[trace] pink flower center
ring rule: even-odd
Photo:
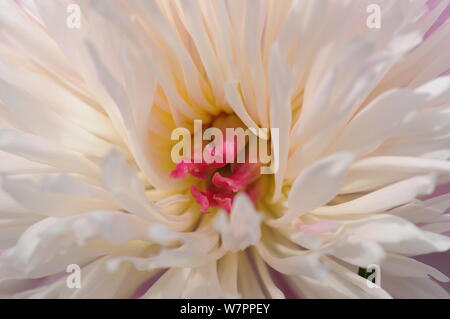
[[[197,179],[205,181],[206,188],[202,190],[195,185],[191,185],[190,191],[196,202],[200,205],[200,209],[203,213],[207,214],[211,212],[208,208],[218,207],[223,209],[230,213],[234,197],[237,193],[242,191],[246,192],[252,201],[256,202],[259,197],[258,185],[255,182],[260,175],[260,163],[226,163],[227,158],[236,158],[238,151],[234,142],[226,142],[222,145],[210,148],[207,153],[212,155],[213,160],[208,162],[203,159],[201,163],[195,163],[193,157],[184,159],[177,164],[174,170],[170,173],[170,177],[175,178],[184,178],[188,173]],[[219,146],[222,148],[222,159],[219,163],[213,159]]]

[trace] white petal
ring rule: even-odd
[[[269,298],[274,299],[282,299],[285,297],[283,292],[276,286],[272,279],[268,270],[269,268],[264,262],[262,258],[256,253],[256,250],[252,250],[255,264],[263,283],[263,284],[268,292]]]
[[[201,229],[188,233],[178,233],[172,232],[168,234],[165,232],[158,234],[165,236],[169,235],[170,237],[161,237],[155,238],[155,233],[150,230],[150,235],[152,239],[156,239],[160,244],[167,243],[169,238],[172,240],[176,239],[175,245],[159,250],[155,249],[149,257],[118,257],[110,261],[109,266],[114,269],[124,262],[130,262],[139,270],[150,270],[158,268],[181,267],[196,267],[205,265],[222,257],[227,251],[222,247],[218,247],[219,241],[219,237],[216,231],[208,224]]]
[[[214,262],[198,268],[174,268],[167,271],[146,293],[146,294],[140,298],[162,299],[160,298],[195,299],[232,298],[237,296],[229,293],[224,289],[219,279],[216,262]]]
[[[299,296],[306,298],[321,298],[325,299],[348,298],[354,299],[381,298],[393,298],[386,291],[381,288],[370,288],[367,284],[367,280],[361,277],[354,272],[347,269],[330,260],[328,260],[330,270],[325,277],[319,280],[303,276],[298,276],[286,277],[287,280],[292,288],[296,291]]]
[[[367,106],[353,118],[343,131],[336,142],[332,146],[331,151],[352,151],[359,155],[367,153],[373,150],[383,142],[387,138],[397,131],[417,114],[419,108],[424,102],[423,96],[405,88],[387,92],[381,95]]]
[[[278,171],[275,172],[275,188],[273,197],[273,201],[278,200],[281,194],[281,190],[287,166],[289,146],[289,140],[291,125],[291,102],[293,91],[293,76],[288,64],[282,60],[279,47],[276,45],[272,48],[270,58],[269,69],[271,97],[270,124],[271,129],[276,128],[279,130],[278,138],[272,140],[272,154],[274,154],[274,160],[278,163]]]
[[[0,250],[6,249],[14,246],[22,234],[24,232],[33,224],[39,221],[40,217],[26,217],[22,218],[16,217],[12,219],[8,219],[2,218],[0,220]]]
[[[378,215],[362,221],[355,222],[355,225],[347,225],[348,229],[353,235],[361,238],[361,240],[372,240],[382,245],[385,250],[402,254],[417,255],[440,251],[445,251],[450,249],[450,238],[442,235],[436,234],[422,230],[411,223],[398,217],[389,215]]]
[[[111,209],[120,208],[114,202],[113,197],[104,190],[100,188],[77,179],[68,175],[61,175],[57,176],[46,176],[38,183],[31,179],[3,178],[2,187],[7,193],[24,207],[41,215],[58,217],[71,215],[98,209]]]
[[[326,272],[326,266],[320,262],[320,254],[315,252],[305,251],[300,251],[282,256],[272,248],[261,242],[256,245],[256,247],[258,252],[266,263],[279,272],[289,275],[298,275],[307,276],[315,278],[321,278]]]
[[[271,224],[276,225],[290,221],[299,216],[325,204],[336,196],[340,186],[343,181],[348,167],[354,159],[351,153],[347,153],[343,152],[334,154],[320,160],[304,170],[295,181],[289,194],[288,203],[288,212],[278,220],[268,221]]]
[[[353,265],[357,265],[364,268],[368,265],[373,264],[378,264],[382,261],[385,256],[385,252],[381,245],[374,240],[367,239],[363,240],[358,236],[354,236],[350,234],[349,236],[344,236],[335,243],[330,247],[330,254],[344,261]]]
[[[225,95],[228,102],[235,113],[248,128],[254,128],[258,132],[258,126],[255,122],[250,116],[245,108],[238,90],[236,82],[226,82],[225,85]]]
[[[259,241],[261,234],[261,222],[263,218],[261,214],[257,212],[248,196],[240,192],[235,198],[233,202],[232,210],[229,216],[224,211],[220,211],[217,216],[214,224],[216,229],[220,232],[222,241],[225,248],[234,252],[241,250],[243,250]]]
[[[22,235],[14,247],[6,251],[0,256],[0,261],[8,260],[8,263],[2,263],[3,268],[10,274],[10,278],[37,278],[65,271],[66,266],[70,264],[84,265],[98,257],[106,254],[129,251],[130,252],[134,249],[142,249],[142,245],[129,246],[125,244],[131,239],[146,239],[148,225],[142,219],[122,212],[108,212],[95,212],[90,214],[77,216],[70,218],[46,218],[28,228]],[[97,243],[87,241],[90,239],[98,239]]]
[[[405,204],[411,201],[419,195],[431,194],[435,186],[435,175],[421,175],[395,183],[345,203],[332,206],[325,206],[315,209],[314,213],[322,215],[332,215],[341,214],[345,215],[356,214],[365,214],[381,212],[399,205]]]
[[[89,156],[103,157],[109,150],[112,146],[112,144],[104,140],[74,124],[52,110],[46,105],[40,105],[43,103],[22,89],[14,86],[0,79],[0,99],[4,102],[7,109],[16,119],[32,133],[41,136],[49,141],[68,149]],[[41,119],[36,122],[36,118]]]
[[[170,223],[176,229],[184,229],[191,223],[191,216],[175,216],[163,215],[153,203],[149,201],[145,194],[143,185],[133,170],[129,167],[120,153],[116,151],[112,151],[105,159],[102,166],[102,177],[105,187],[112,192],[121,205],[131,213],[135,214],[149,221]]]
[[[445,194],[423,201],[417,200],[414,202],[391,210],[390,214],[398,216],[416,224],[423,223],[438,221],[440,216],[447,210],[450,205],[450,194]]]
[[[97,176],[97,168],[94,164],[78,153],[61,148],[37,136],[18,131],[8,130],[0,130],[0,149],[13,154],[24,157],[26,159],[58,168],[63,171],[79,173],[89,176]]]
[[[405,277],[382,276],[381,284],[385,290],[389,292],[394,298],[407,299],[448,299],[450,296],[447,291],[442,288],[439,284],[430,279],[423,278]]]
[[[406,257],[399,255],[389,254],[382,264],[382,272],[390,276],[401,277],[406,277],[429,278],[430,275],[437,280],[444,282],[448,282],[449,278],[445,275],[436,269],[430,266],[420,262],[414,259]]]
[[[435,79],[424,84],[415,90],[417,92],[422,94],[426,94],[431,103],[433,103],[433,100],[437,100],[441,98],[444,94],[448,94],[450,90],[450,76],[442,76],[444,77],[439,77]]]

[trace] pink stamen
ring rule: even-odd
[[[188,160],[182,160],[177,164],[175,169],[169,174],[170,177],[175,178],[184,178],[187,173],[199,179],[205,179],[211,175],[216,169],[222,167],[226,165],[226,163],[218,165],[217,163],[209,164],[204,162],[200,163],[193,163]]]
[[[247,185],[253,182],[259,177],[260,173],[259,171],[260,165],[256,163],[239,163],[232,165],[233,171],[231,177],[224,177],[218,172],[215,173],[211,181],[217,186],[233,192],[237,192]]]
[[[197,186],[193,185],[192,185],[190,189],[191,193],[196,201],[200,206],[201,207],[200,209],[203,213],[208,214],[211,212],[207,209],[211,206],[211,202],[212,198],[209,193],[210,192],[202,192]]]
[[[180,162],[176,164],[176,168],[172,171],[171,171],[169,176],[173,178],[184,178],[186,174],[187,174],[189,170],[188,165],[184,160],[181,160]]]
[[[192,185],[190,189],[191,193],[195,199],[197,203],[201,206],[201,211],[206,214],[208,214],[211,212],[207,208],[214,207],[220,207],[224,209],[229,213],[231,212],[232,203],[234,198],[235,194],[232,193],[220,192],[220,190],[213,190],[201,191],[196,185]]]
[[[224,209],[229,213],[231,212],[232,205],[235,194],[231,193],[217,193],[212,195],[215,202],[217,205],[215,206],[218,206]]]
[[[190,191],[195,200],[200,206],[201,213],[209,214],[212,207],[219,207],[230,213],[235,195],[240,191],[245,191],[254,203],[260,198],[260,188],[253,182],[260,176],[260,165],[257,163],[227,163],[230,159],[235,160],[237,155],[237,141],[226,141],[221,145],[212,146],[208,144],[205,150],[205,158],[203,158],[201,163],[195,163],[192,159],[188,158],[181,160],[170,174],[171,178],[184,178],[188,173],[192,176],[199,179],[206,180],[208,185],[204,191],[193,185],[190,187]],[[231,176],[227,177],[222,176],[217,170],[226,166],[230,164]]]

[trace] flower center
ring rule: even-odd
[[[211,213],[210,208],[221,208],[230,213],[234,197],[239,192],[246,192],[252,201],[256,202],[259,197],[258,186],[256,182],[260,175],[260,164],[250,162],[247,155],[244,162],[237,162],[239,152],[246,151],[247,145],[240,146],[237,138],[228,139],[215,141],[198,150],[193,151],[207,156],[201,156],[201,161],[197,160],[194,154],[181,160],[170,174],[170,178],[185,178],[188,174],[200,181],[200,187],[196,184],[191,185],[190,191],[194,199],[200,206],[200,210],[206,214]],[[234,116],[229,116],[224,119],[220,118],[213,122],[212,126],[217,128],[224,132],[226,128],[240,126],[240,121]]]

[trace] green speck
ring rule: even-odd
[[[373,271],[369,271],[365,268],[361,268],[361,266],[358,270],[358,275],[366,279],[368,279],[370,275],[371,275],[375,273],[375,269],[371,270]],[[375,277],[373,277],[372,282],[375,283]]]

